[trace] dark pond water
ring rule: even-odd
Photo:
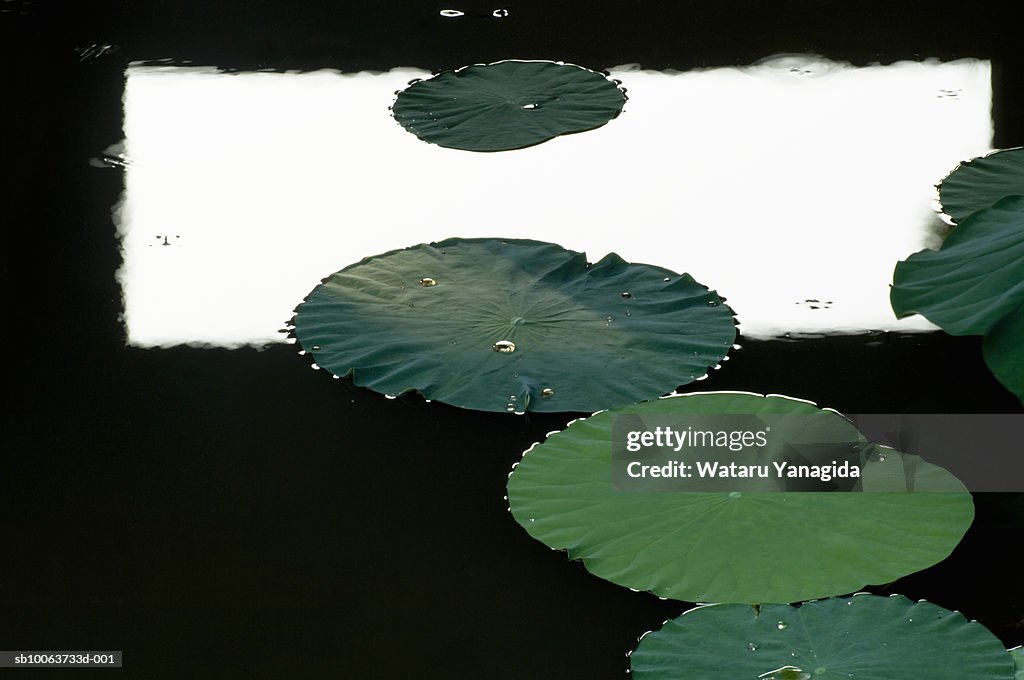
[[[551,58],[602,68],[627,62],[657,69],[746,64],[776,53],[815,53],[856,64],[925,58],[993,60],[995,147],[1024,145],[1023,64],[1011,25],[999,3],[829,3],[800,2],[646,3],[319,3],[299,9],[288,3],[77,3],[73,6],[18,0],[3,3],[9,100],[16,113],[10,150],[4,269],[8,317],[12,322],[0,517],[0,649],[124,649],[126,665],[121,673],[132,678],[623,678],[637,636],[689,607],[610,585],[528,537],[509,517],[503,496],[507,472],[526,447],[574,417],[469,413],[408,396],[392,401],[311,370],[293,349],[127,348],[115,272],[121,263],[111,211],[124,187],[119,169],[92,167],[88,161],[122,138],[120,100],[127,61],[166,59],[238,69],[440,69],[507,58]],[[749,341],[700,388],[788,394],[851,413],[1019,413],[1020,405],[989,376],[976,338],[869,333],[810,339]],[[1024,500],[1017,494],[977,494],[978,520],[952,556],[931,569],[870,591],[924,598],[983,622],[1009,646],[1024,643],[1024,589],[1007,549],[1024,528]],[[442,18],[441,9],[460,9],[464,17]]]

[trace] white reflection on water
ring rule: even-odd
[[[896,261],[935,241],[934,185],[960,160],[989,151],[992,136],[990,64],[976,59],[856,68],[806,57],[781,57],[753,67],[666,74],[621,66],[611,72],[630,92],[625,112],[603,128],[516,151],[485,154],[446,149],[421,142],[393,121],[387,107],[411,78],[430,75],[416,69],[346,75],[335,72],[226,74],[192,68],[131,66],[125,96],[126,195],[117,215],[124,248],[123,284],[129,341],[136,345],[269,343],[284,340],[276,331],[319,279],[367,255],[452,236],[498,236],[550,240],[598,259],[612,250],[627,259],[688,272],[729,298],[746,336],[772,336],[787,332],[839,332],[932,328],[920,318],[896,322],[888,305],[888,286]]]

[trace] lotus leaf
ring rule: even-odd
[[[993,327],[983,339],[983,354],[985,361],[996,378],[1024,404],[1024,304]]]
[[[1024,147],[998,151],[988,155],[963,162],[939,184],[940,199],[944,212],[959,223],[975,212],[989,207],[1006,196],[1024,195]]]
[[[891,295],[893,309],[899,317],[920,313],[952,335],[985,335],[984,354],[989,367],[1000,381],[1024,403],[1024,305],[1024,196],[1011,196],[971,215],[952,231],[938,251],[927,250],[916,253],[897,265]]]
[[[602,126],[619,114],[625,101],[624,92],[605,76],[578,66],[545,61],[509,60],[486,65],[473,65],[454,71],[443,72],[429,79],[415,82],[399,94],[393,106],[393,115],[401,125],[424,141],[451,148],[474,151],[496,151],[517,149],[538,144],[561,135],[589,130]]]
[[[650,265],[627,263],[613,253],[590,265],[585,255],[535,240],[452,239],[369,257],[326,278],[298,308],[295,319],[297,339],[318,365],[338,375],[351,375],[355,383],[391,395],[417,390],[427,398],[466,408],[485,411],[590,411],[656,397],[699,378],[726,355],[736,337],[735,320],[722,298],[688,276]]]
[[[981,624],[967,621],[962,615],[924,601],[914,602],[902,596],[883,597],[863,594],[844,599],[837,598],[805,603],[798,607],[783,605],[763,605],[757,611],[748,606],[729,604],[698,607],[667,623],[659,630],[643,637],[630,659],[632,674],[638,680],[828,680],[873,679],[898,680],[1013,680],[1014,662],[997,638]]]
[[[837,414],[791,398],[740,393],[696,393],[613,409],[576,422],[529,450],[510,476],[507,493],[513,517],[532,537],[581,561],[591,573],[620,585],[674,599],[695,602],[791,602],[853,592],[868,584],[886,583],[939,562],[954,549],[974,519],[973,500],[962,484],[946,471],[913,456],[864,444],[852,424]],[[664,416],[740,414],[761,418],[791,416],[793,425],[770,431],[782,450],[804,449],[816,440],[861,445],[866,454],[861,483],[864,493],[846,492],[765,491],[763,486],[707,487],[716,491],[630,492],[618,489],[613,482],[613,424],[621,417],[651,423]],[[907,469],[914,469],[913,483],[897,484]]]

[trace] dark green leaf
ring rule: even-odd
[[[1024,149],[1018,148],[995,152],[989,155],[963,162],[939,184],[940,199],[944,212],[959,223],[975,212],[989,207],[1004,197],[1024,194]]]
[[[452,148],[475,151],[501,151],[532,146],[561,135],[600,127],[619,114],[625,101],[625,95],[615,84],[602,75],[577,66],[543,61],[524,61],[510,60],[487,65],[473,65],[454,71],[443,72],[429,79],[415,83],[399,94],[393,107],[393,115],[401,125],[424,141]]]
[[[986,362],[995,377],[1024,404],[1024,303],[1016,311],[1011,313],[989,330],[984,339],[983,346],[983,354]]]
[[[948,236],[939,251],[926,250],[916,253],[896,266],[890,302],[898,318],[920,313],[951,335],[982,335],[1024,305],[1024,197],[1016,196],[1003,199],[994,205],[969,217]]]
[[[416,389],[428,398],[471,409],[490,411],[590,411],[656,397],[698,378],[723,358],[735,340],[735,319],[721,297],[687,276],[649,265],[630,264],[613,254],[590,266],[584,255],[551,244],[526,240],[452,239],[369,257],[334,274],[314,289],[296,312],[296,335],[318,364],[338,375],[352,374],[355,383],[391,395]]]
[[[806,603],[800,606],[764,605],[758,611],[743,605],[712,605],[691,610],[642,638],[630,661],[632,675],[639,680],[907,680],[1013,680],[1014,662],[999,640],[981,624],[967,621],[962,615],[923,601],[915,603],[902,596],[858,595],[848,599],[831,599]]]

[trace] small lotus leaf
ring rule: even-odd
[[[508,60],[487,65],[473,65],[454,71],[443,72],[429,79],[416,82],[399,94],[393,107],[393,115],[401,125],[424,141],[451,148],[474,151],[500,151],[532,146],[561,135],[589,130],[602,126],[619,114],[625,101],[624,92],[605,76],[578,66],[553,62]]]

